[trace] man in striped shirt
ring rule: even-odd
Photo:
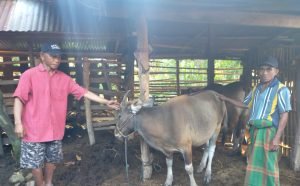
[[[260,63],[258,71],[260,79],[260,83],[251,91],[245,99],[244,102],[249,108],[250,112],[250,116],[248,124],[250,129],[250,145],[248,153],[248,163],[246,171],[246,176],[244,185],[250,186],[267,185],[267,186],[280,185],[279,179],[278,156],[277,150],[278,152],[281,137],[288,120],[288,112],[291,111],[291,106],[290,99],[291,95],[289,89],[276,78],[279,71],[277,58],[270,57],[261,63]]]

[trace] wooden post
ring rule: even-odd
[[[298,72],[297,71],[296,79],[295,84],[296,82],[296,100],[297,118],[298,124],[296,125],[295,134],[295,140],[293,152],[292,157],[292,164],[293,168],[295,171],[299,171],[300,169],[300,73]],[[297,69],[299,69],[300,68],[300,64],[298,62]]]
[[[123,63],[127,64],[126,65],[126,67],[124,75],[124,86],[125,90],[132,90],[130,93],[129,98],[133,98],[134,96],[134,60],[135,62],[134,52],[136,49],[136,38],[130,37],[128,39],[128,43],[127,50],[128,50],[124,55],[122,59]]]
[[[30,65],[31,68],[35,66],[37,66],[33,51],[33,44],[32,39],[31,39],[28,44],[29,44],[29,51]]]
[[[3,144],[2,135],[0,132],[0,157],[4,155]]]
[[[111,91],[112,89],[112,85],[109,78],[109,65],[104,63],[102,65],[103,69],[103,73],[102,71],[105,80],[105,84],[104,82],[103,87],[105,87],[107,91],[108,90]],[[111,99],[111,97],[109,96],[105,96],[106,99]]]
[[[177,95],[180,95],[181,94],[180,87],[180,72],[179,61],[180,60],[176,59],[176,79],[177,91]]]
[[[40,62],[40,58],[34,57],[34,65],[30,67],[38,66],[39,65],[41,61]]]
[[[249,57],[243,59],[243,73],[240,78],[240,81],[243,83],[244,87],[245,91],[246,89],[246,94],[248,94],[248,93],[252,88],[252,73],[251,75],[252,70],[252,66],[248,64],[251,62]]]
[[[212,84],[214,83],[214,79],[215,73],[214,74],[215,67],[214,63],[213,50],[213,35],[212,30],[210,24],[208,27],[208,39],[207,48],[208,64],[207,77],[208,85]]]
[[[84,102],[85,108],[86,119],[87,129],[88,132],[90,145],[96,144],[95,143],[94,130],[92,124],[91,104],[90,100],[86,98],[85,98]],[[89,74],[90,76],[90,64],[87,57],[84,57],[83,62],[83,83],[85,88],[88,89],[89,89],[90,81]]]
[[[83,69],[82,64],[83,66],[82,60],[77,56],[75,59],[76,63],[75,61],[75,66],[76,76],[75,74],[76,81],[79,85],[83,85]],[[84,102],[82,99],[76,102],[76,109],[77,113],[81,113],[80,110],[81,112],[80,106],[83,105],[83,101]],[[76,116],[79,117],[80,117],[80,115]]]
[[[140,88],[140,98],[143,102],[149,98],[149,72],[150,68],[149,63],[148,39],[147,27],[147,23],[145,18],[144,16],[140,16],[137,23],[137,48],[134,54],[137,61],[139,70]],[[143,169],[142,171],[143,175],[143,179],[150,179],[152,175],[152,156],[150,153],[149,147],[143,139],[141,138],[140,142],[141,152],[141,157],[143,165]]]

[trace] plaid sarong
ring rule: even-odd
[[[276,133],[277,129],[273,126],[271,121],[265,120],[255,120],[250,122],[250,132],[251,136],[250,143],[251,143],[248,149],[248,164],[246,170],[246,176],[244,186],[280,186],[279,178],[278,157],[277,151],[269,151],[269,145]]]

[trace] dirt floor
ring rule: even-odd
[[[161,152],[153,150],[154,159],[153,164],[153,170],[152,179],[142,183],[139,139],[137,138],[129,142],[128,147],[129,179],[129,183],[126,178],[124,154],[124,145],[115,139],[112,131],[95,131],[96,144],[92,146],[89,145],[86,131],[80,132],[67,132],[64,142],[64,162],[58,166],[54,176],[54,186],[61,186],[121,186],[125,185],[140,186],[158,186],[163,185],[166,177],[166,168],[165,159]],[[228,156],[228,151],[219,145],[216,150],[212,166],[212,181],[210,185],[215,186],[242,186],[245,173],[245,159],[240,156]],[[8,180],[16,168],[15,162],[11,157],[9,152],[10,148],[5,146],[5,156],[0,158],[0,185],[3,186],[9,185]],[[286,186],[294,186],[299,185],[300,179],[300,172],[295,172],[290,169],[286,158],[281,158],[280,165],[280,175],[281,185]],[[174,157],[173,169],[174,177],[173,186],[182,186],[189,185],[189,180],[184,168],[183,158],[178,152]],[[202,148],[194,148],[193,155],[194,170],[200,162],[202,152]],[[202,185],[203,173],[199,174],[195,173],[195,178],[198,185]]]

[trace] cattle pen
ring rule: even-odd
[[[291,0],[271,2],[232,0],[224,2],[220,0],[213,1],[205,0],[200,2],[189,0],[185,1],[175,0],[158,1],[112,0],[65,1],[53,0],[1,0],[0,5],[0,86],[3,93],[5,107],[12,120],[13,94],[21,74],[26,70],[39,64],[39,49],[43,42],[54,41],[60,44],[63,50],[62,62],[60,69],[71,76],[76,82],[106,98],[121,100],[126,90],[132,90],[130,98],[138,97],[142,100],[147,100],[150,94],[156,96],[158,104],[180,94],[183,89],[194,87],[202,87],[215,83],[225,84],[235,81],[243,81],[246,87],[250,88],[256,85],[258,81],[256,66],[265,56],[274,56],[279,60],[280,80],[292,91],[292,105],[293,109],[289,114],[289,121],[283,136],[282,154],[290,159],[291,167],[295,170],[300,170],[300,36],[300,2],[296,0]],[[116,121],[113,113],[107,110],[107,107],[93,104],[87,100],[77,102],[70,98],[68,107],[69,111],[75,111],[85,116],[90,145],[95,144],[94,130],[109,130],[114,129]],[[142,160],[146,166],[149,161],[149,147],[141,140]],[[218,61],[238,62],[235,66],[227,67],[221,67],[217,66]],[[234,75],[233,79],[217,79],[218,74],[224,76],[229,75]],[[151,177],[151,169],[144,167],[145,175]],[[189,66],[182,64],[194,64]]]

